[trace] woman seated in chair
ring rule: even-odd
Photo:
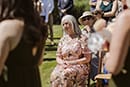
[[[57,56],[56,58],[57,64],[55,68],[51,74],[51,87],[86,87],[87,83],[86,82],[88,78],[89,72],[89,63],[91,59],[91,53],[87,46],[86,39],[87,41],[87,37],[82,36],[81,31],[76,20],[73,16],[69,15],[67,15],[62,18],[61,24],[65,33],[61,39],[58,46],[57,52]]]

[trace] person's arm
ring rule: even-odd
[[[88,49],[87,44],[87,37],[85,36],[81,36],[80,43],[81,41],[81,45],[82,49],[81,47],[81,53],[79,52],[77,53],[81,54],[80,58],[75,59],[77,60],[65,61],[66,64],[86,64],[90,62],[91,58],[91,51]],[[79,50],[80,50],[80,49],[79,48]]]
[[[65,64],[64,60],[61,59],[61,56],[57,56],[56,59],[57,63],[61,65]]]
[[[56,62],[61,65],[65,64],[64,63],[63,56],[62,58],[61,52],[61,48],[62,44],[61,46],[62,42],[60,39],[57,49],[56,56]],[[61,39],[62,39],[62,38],[61,37]]]
[[[103,16],[104,17],[111,17],[115,16],[116,10],[117,12],[118,4],[118,0],[117,0],[113,1],[113,3],[112,10],[109,12],[105,12]]]
[[[65,63],[63,59],[62,60],[62,56],[59,50],[61,49],[59,47],[58,50],[56,54],[56,62],[61,65],[63,65]]]
[[[104,29],[107,25],[106,20],[105,20],[101,18],[102,19],[98,19],[94,24],[93,27],[95,30],[96,31],[100,31]]]
[[[58,0],[57,7],[58,5],[58,10],[61,11],[61,0]]]
[[[65,7],[65,11],[66,11],[70,10],[73,6],[73,0],[69,0],[69,5],[66,9]]]
[[[23,26],[22,28],[23,23],[17,20],[7,20],[0,23],[0,36],[1,34],[0,39],[0,76],[2,73],[2,71],[4,67],[7,57],[10,51],[14,49],[18,43],[20,39],[22,32],[23,28],[22,30]]]
[[[129,26],[130,20],[130,11],[126,12],[128,11],[126,11],[123,13],[118,17],[116,22],[114,23],[116,24],[114,28],[113,26],[114,31],[113,29],[112,36],[112,40],[110,44],[110,52],[109,56],[106,61],[105,65],[107,70],[113,74],[118,74],[121,70],[125,62],[126,54],[127,56],[127,51],[129,47],[130,43],[130,24]]]
[[[91,51],[90,53],[89,49],[85,49],[85,50],[82,57],[78,59],[69,61],[64,61],[65,64],[69,65],[82,64],[86,64],[90,62],[91,58]]]
[[[102,0],[97,0],[96,9],[97,10],[101,10],[100,7]]]

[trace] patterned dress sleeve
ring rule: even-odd
[[[89,49],[87,44],[89,44],[87,42],[88,38],[84,36],[82,36],[81,39],[82,52],[82,56],[87,58],[89,61],[91,57],[91,53],[90,49]]]
[[[58,45],[56,55],[56,57],[58,57],[62,58],[61,52],[62,40],[64,38],[61,38]]]

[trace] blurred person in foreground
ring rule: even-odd
[[[120,13],[115,22],[115,25],[111,28],[113,28],[112,36],[112,40],[110,44],[110,52],[108,56],[106,57],[109,57],[105,60],[105,64],[106,68],[109,72],[113,74],[113,78],[115,83],[116,83],[117,87],[126,87],[130,86],[129,82],[130,78],[130,64],[129,66],[130,62],[130,23],[129,25],[130,21],[130,0],[123,0],[123,4],[126,5],[123,7],[127,8],[126,7],[128,8],[126,9],[121,13]]]
[[[38,66],[41,59],[41,56],[43,51],[44,45],[46,38],[46,29],[42,30],[43,26],[41,24],[40,17],[34,8],[33,1],[31,0],[0,0],[0,35],[1,33],[0,40],[0,87],[41,87],[40,75]]]

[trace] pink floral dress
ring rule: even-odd
[[[86,87],[89,71],[89,63],[79,64],[73,63],[75,64],[68,64],[70,65],[62,64],[57,64],[55,68],[51,74],[51,87]],[[80,59],[84,57],[84,55],[89,55],[90,55],[90,51],[85,49],[87,49],[87,41],[86,43],[85,38],[80,38],[82,39],[77,38],[73,38],[73,39],[67,35],[62,38],[61,38],[60,42],[58,46],[57,53],[56,55],[63,60],[68,61],[72,61]],[[89,57],[91,56],[87,56]]]

